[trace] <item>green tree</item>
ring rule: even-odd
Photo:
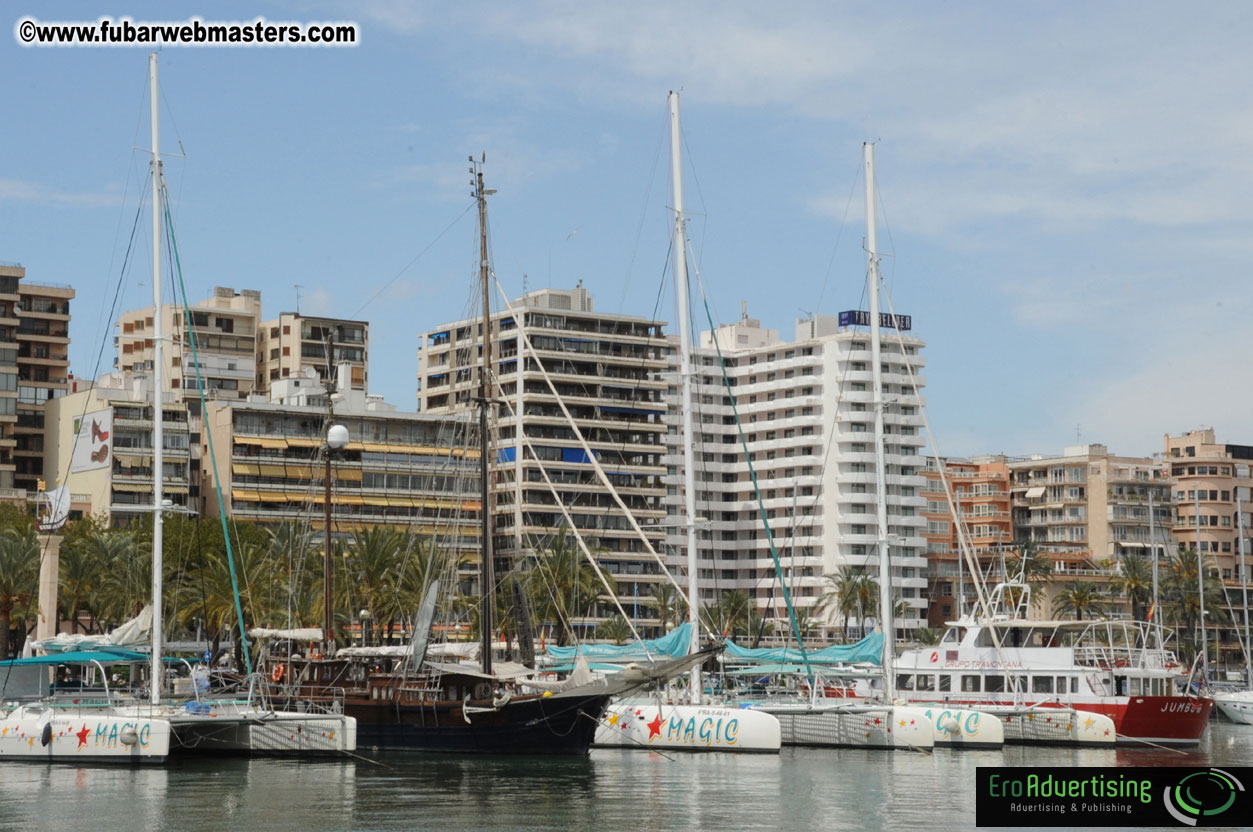
[[[848,622],[855,617],[864,625],[866,618],[878,615],[878,583],[872,576],[857,567],[842,566],[835,574],[826,576],[826,587],[818,600],[816,608],[828,614],[833,611],[841,617],[843,641],[848,641]]]
[[[1054,599],[1053,610],[1055,614],[1073,613],[1077,619],[1083,620],[1086,614],[1092,617],[1098,616],[1104,613],[1106,599],[1104,593],[1093,582],[1072,582]]]
[[[573,622],[577,617],[587,617],[594,612],[597,599],[605,596],[605,590],[600,578],[575,544],[567,538],[567,529],[563,527],[550,540],[548,546],[535,550],[525,584],[535,604],[534,609],[538,620],[548,622],[556,628],[558,646],[567,645],[576,638]],[[615,587],[611,576],[606,575],[611,587]]]
[[[672,623],[675,627],[687,617],[687,605],[686,600],[680,592],[672,583],[665,582],[653,585],[651,597],[642,603],[653,609],[654,614],[658,621],[661,634],[665,632]]]
[[[595,632],[597,638],[610,641],[617,645],[620,645],[632,638],[632,631],[628,621],[620,615],[615,615],[601,622]]]
[[[1165,618],[1179,630],[1178,646],[1182,655],[1189,661],[1199,653],[1201,628],[1201,583],[1204,585],[1204,606],[1207,626],[1213,627],[1227,620],[1225,591],[1212,558],[1204,556],[1205,581],[1198,581],[1198,560],[1196,549],[1187,549],[1169,554],[1165,564],[1164,575],[1159,570],[1159,591],[1162,595]]]
[[[0,660],[8,659],[10,654],[11,632],[11,620],[16,606],[28,604],[37,589],[40,553],[39,542],[32,526],[27,523],[24,528],[19,526],[9,527],[0,533]]]
[[[1152,589],[1152,568],[1148,559],[1137,554],[1126,554],[1119,564],[1119,575],[1112,585],[1123,597],[1127,598],[1131,606],[1133,620],[1143,620],[1146,608],[1151,599]]]
[[[929,646],[938,645],[943,634],[940,628],[921,627],[914,630],[912,634],[914,640],[919,644]]]

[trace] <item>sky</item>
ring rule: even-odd
[[[891,302],[927,343],[926,402],[936,447],[942,455],[1059,453],[1066,445],[1100,442],[1121,455],[1160,453],[1163,434],[1213,426],[1220,441],[1253,445],[1249,266],[1253,251],[1253,54],[1247,48],[1253,5],[1234,3],[657,3],[434,3],[369,0],[349,5],[315,2],[213,3],[200,13],[208,21],[356,21],[361,43],[353,48],[164,48],[160,54],[162,150],[188,292],[194,302],[221,286],[261,289],[266,318],[296,309],[371,322],[370,390],[414,410],[419,332],[472,314],[477,242],[466,157],[485,153],[493,269],[511,298],[529,288],[588,286],[600,311],[676,319],[671,269],[666,92],[681,89],[685,199],[700,282],[720,323],[748,313],[790,339],[798,316],[865,307],[863,141],[875,141],[880,245]],[[151,305],[150,227],[143,213],[128,269],[122,265],[148,163],[147,50],[19,47],[11,27],[21,18],[95,21],[98,6],[7,4],[0,38],[0,261],[23,263],[29,281],[74,285],[71,370],[87,378],[112,364],[110,305],[120,282],[119,309]],[[140,22],[179,19],[167,4],[131,2],[107,10]]]

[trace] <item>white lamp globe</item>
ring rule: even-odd
[[[337,424],[331,426],[328,432],[327,439],[327,443],[330,448],[334,450],[339,450],[344,448],[349,442],[349,433],[347,427]]]

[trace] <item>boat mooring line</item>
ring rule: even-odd
[[[1187,752],[1181,749],[1157,743],[1141,738],[1133,737],[1119,733],[1116,735],[1119,740],[1131,741],[1144,744],[1158,749],[1168,751],[1186,756]]]

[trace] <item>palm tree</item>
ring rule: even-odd
[[[1084,582],[1078,583],[1072,582],[1054,599],[1053,610],[1055,614],[1073,612],[1077,619],[1083,620],[1085,612],[1094,617],[1105,612],[1105,595],[1093,582]]]
[[[98,580],[95,598],[91,605],[102,628],[106,630],[136,615],[151,598],[152,593],[151,562],[151,549],[140,545],[130,531],[110,530],[91,535],[86,541],[88,555],[96,565]]]
[[[28,525],[24,529],[12,526],[0,534],[0,660],[8,659],[11,636],[10,620],[15,607],[28,603],[37,588],[40,553],[38,539],[33,528]]]
[[[93,622],[95,617],[92,608],[98,576],[97,566],[91,559],[85,547],[76,545],[67,546],[63,545],[59,557],[59,591],[61,611],[62,616],[70,622],[72,632],[76,632],[79,625],[79,616],[81,611],[86,610]]]
[[[1180,629],[1179,645],[1190,660],[1199,650],[1202,602],[1198,577],[1198,562],[1196,549],[1187,549],[1170,554],[1167,559],[1164,579],[1159,584],[1166,617]],[[1216,568],[1211,558],[1205,556],[1203,566],[1207,579],[1204,583],[1204,605],[1207,623],[1218,624],[1225,620],[1227,615],[1225,591],[1220,580],[1214,576]],[[1191,633],[1192,639],[1185,641],[1183,637],[1184,633]]]
[[[360,609],[369,614],[361,620],[363,640],[372,641],[373,629],[394,593],[390,591],[392,573],[408,543],[402,533],[396,529],[381,526],[354,533],[352,544],[348,549],[343,564],[346,579],[342,585],[342,595],[350,611]]]
[[[914,640],[919,644],[929,646],[938,645],[943,634],[939,628],[921,627],[914,630],[912,634]]]
[[[535,601],[536,616],[541,621],[547,621],[557,628],[557,645],[562,646],[569,644],[576,636],[573,624],[575,617],[585,617],[594,611],[596,600],[604,595],[604,588],[596,571],[587,561],[577,547],[567,540],[567,529],[563,527],[552,537],[548,547],[535,550],[532,566],[526,577],[527,587]],[[606,576],[613,588],[612,577]]]
[[[1152,586],[1152,568],[1147,558],[1134,554],[1126,554],[1119,565],[1120,575],[1114,582],[1113,587],[1130,601],[1133,620],[1143,620],[1143,612],[1151,598]]]
[[[836,574],[825,577],[828,585],[818,600],[816,608],[828,614],[832,611],[841,616],[843,640],[848,641],[848,622],[855,614],[864,629],[865,618],[877,615],[878,607],[878,583],[873,577],[859,568],[844,566]]]
[[[663,634],[670,624],[676,625],[685,619],[687,612],[687,601],[672,583],[657,583],[653,586],[651,598],[645,601],[645,605],[653,608]]]
[[[619,614],[604,620],[596,629],[596,637],[602,639],[611,641],[618,646],[633,637],[629,622]]]

